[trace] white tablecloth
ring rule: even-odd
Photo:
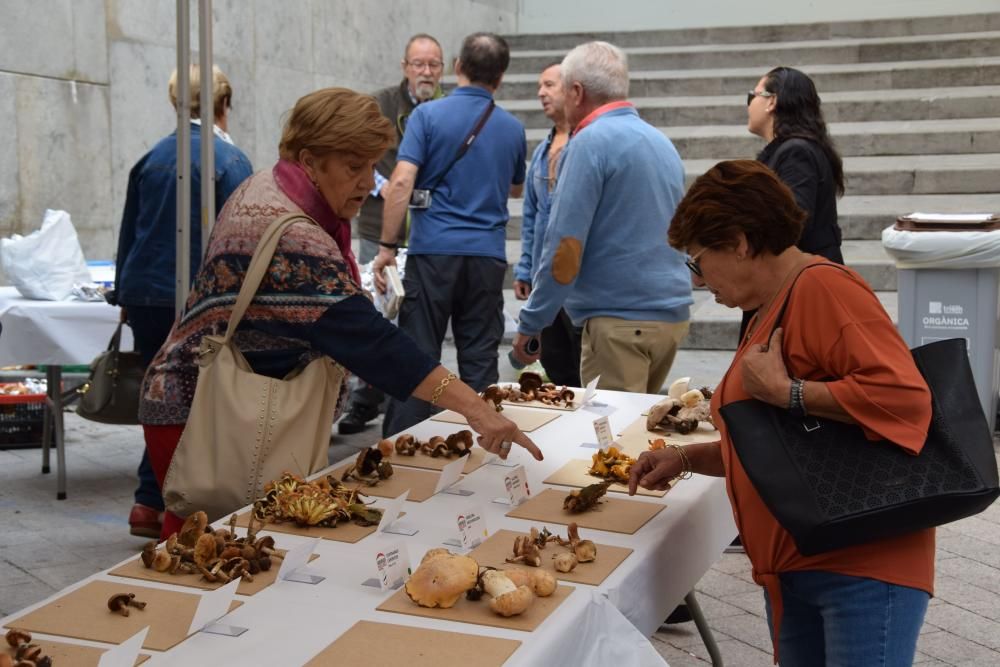
[[[119,309],[104,302],[64,301],[48,301],[25,299],[12,287],[0,287],[0,319],[3,329],[0,339],[0,365],[31,364],[75,365],[88,364],[107,346],[119,319]],[[133,346],[130,328],[124,327],[121,348],[130,351]]]
[[[697,476],[681,482],[662,499],[637,496],[637,502],[665,503],[666,508],[634,535],[584,530],[595,542],[631,547],[635,551],[598,587],[580,585],[538,629],[531,633],[375,611],[376,607],[390,594],[360,584],[375,574],[375,553],[397,542],[404,542],[414,567],[426,550],[457,536],[456,515],[469,506],[482,510],[490,533],[500,528],[527,531],[535,522],[506,518],[508,507],[491,501],[505,495],[502,478],[510,469],[488,464],[466,477],[458,486],[475,492],[469,497],[441,493],[422,503],[406,502],[404,523],[420,529],[413,537],[377,534],[352,545],[323,540],[317,549],[320,558],[310,565],[310,570],[327,578],[317,586],[283,581],[252,597],[221,622],[251,629],[238,639],[200,633],[151,660],[148,665],[303,664],[361,619],[521,640],[522,644],[508,665],[660,665],[665,664],[647,639],[710,567],[736,533],[722,479]],[[525,463],[531,489],[542,489],[541,481],[571,458],[589,458],[594,450],[579,445],[595,440],[592,423],[599,415],[585,409],[565,414],[530,435],[546,454],[546,460],[537,464],[518,446],[510,459]],[[599,391],[596,400],[607,405],[613,430],[620,432],[661,396]],[[422,437],[453,432],[457,426],[427,420],[409,431]],[[281,546],[288,547],[302,538],[276,533]]]

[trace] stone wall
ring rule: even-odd
[[[114,253],[129,168],[141,155],[176,126],[176,117],[167,97],[167,80],[176,63],[176,2],[167,0],[0,0],[0,181],[0,237],[36,230],[45,208],[62,208],[71,214],[88,259],[110,258]],[[356,0],[214,0],[214,60],[228,75],[235,89],[229,131],[259,169],[275,160],[282,117],[299,96],[321,87],[336,85],[369,91],[399,81],[402,48],[411,33],[428,32],[438,37],[451,61],[464,35],[480,29],[508,33],[515,31],[518,0],[449,0],[360,2]],[[197,48],[197,1],[191,1],[192,47]]]

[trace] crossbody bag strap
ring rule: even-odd
[[[304,221],[314,225],[318,224],[312,218],[300,213],[290,213],[272,222],[264,232],[256,248],[244,277],[243,283],[229,319],[224,339],[225,344],[230,341],[238,325],[254,297],[269,266],[281,237],[285,230],[292,224],[298,221]]]
[[[484,113],[480,117],[477,123],[463,141],[452,160],[440,175],[433,181],[433,185],[425,189],[434,192],[456,163],[464,156],[481,132],[496,106],[495,102],[492,98]]]
[[[838,264],[830,262],[819,262],[821,263],[811,264],[803,268],[795,278],[789,288],[767,339],[769,342],[774,333],[781,325],[791,295],[796,283],[803,273],[811,268],[822,266],[829,266],[843,271],[849,273],[844,267]]]

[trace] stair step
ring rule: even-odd
[[[691,326],[687,336],[680,346],[684,349],[701,350],[736,350],[742,316],[740,309],[726,307],[716,303],[709,292],[699,289],[694,295],[695,302],[691,309]],[[876,295],[894,323],[898,321],[897,293],[893,291],[875,291]],[[512,290],[506,289],[504,295],[506,312],[516,319],[525,302],[515,299]]]
[[[895,18],[855,21],[827,22],[769,25],[671,29],[644,31],[582,32],[553,34],[522,34],[505,36],[512,50],[541,49],[569,49],[583,42],[597,39],[609,41],[623,48],[655,46],[713,44],[751,44],[805,40],[822,40],[840,38],[864,38],[988,31],[1000,30],[1000,12],[949,16],[932,16],[903,19]]]
[[[1000,182],[1000,153],[979,153],[981,154],[844,157],[844,167],[847,183],[847,191],[854,195],[972,193],[996,193]],[[687,185],[719,161],[715,159],[685,160]]]
[[[866,91],[821,91],[823,113],[827,122],[891,121],[994,117],[1000,113],[1000,86],[972,86],[968,87],[931,88]],[[630,97],[646,121],[658,127],[694,125],[741,125],[746,123],[745,91],[740,94],[715,96]],[[537,99],[502,99],[499,104],[517,117],[529,128],[548,128],[552,124],[543,114]],[[507,91],[501,86],[500,95]]]
[[[828,128],[842,156],[910,155],[931,153],[950,154],[1000,153],[1000,117],[967,119],[912,121],[884,121],[845,123],[830,123]],[[764,140],[749,133],[745,124],[729,126],[679,126],[659,128],[673,143],[683,159],[735,157],[754,157],[764,146]],[[529,153],[548,136],[549,129],[533,129],[527,131]]]
[[[828,65],[806,65],[800,68],[811,77],[819,91],[904,89],[936,87],[993,85],[1000,84],[1000,57],[978,57],[941,60],[924,60]],[[631,71],[630,95],[638,97],[685,95],[740,95],[751,89],[764,73],[760,67],[688,70]],[[511,74],[504,77],[501,94],[508,98],[529,98],[535,95],[537,88],[537,73],[525,74]]]
[[[917,60],[929,58],[942,59],[1000,55],[1000,31],[894,37],[824,39],[773,43],[730,43],[675,46],[630,47],[626,49],[630,71],[674,69],[689,69],[758,66],[764,72],[778,63],[795,62],[797,67],[813,64],[855,63]],[[520,50],[513,53],[508,73],[538,73],[551,62],[561,60],[567,49]]]

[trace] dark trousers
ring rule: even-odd
[[[561,308],[556,318],[551,325],[543,329],[540,336],[541,344],[541,363],[550,380],[555,384],[576,387],[582,387],[580,372],[581,358],[582,328],[574,327],[571,317]]]
[[[498,380],[498,350],[504,331],[503,300],[502,291],[506,262],[487,257],[430,255],[408,255],[403,281],[405,297],[399,313],[399,327],[413,338],[419,348],[439,361],[449,319],[457,351],[458,373],[463,381],[479,392]],[[433,407],[427,402],[411,398],[405,401],[390,400],[383,425],[383,435],[387,436],[398,433],[429,417]]]
[[[127,323],[132,330],[136,350],[140,354],[145,365],[148,366],[165,341],[174,323],[175,315],[173,307],[126,306]],[[139,485],[134,494],[135,502],[161,511],[165,508],[161,491],[144,446],[138,471]]]

